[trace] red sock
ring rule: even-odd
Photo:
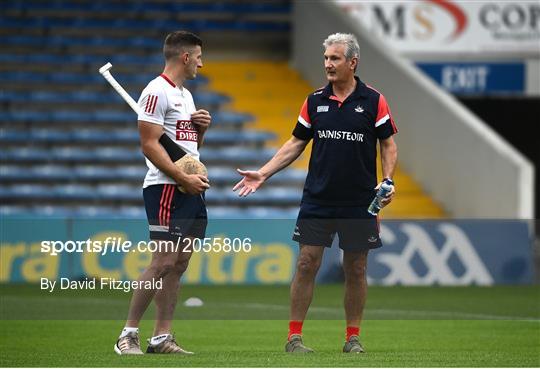
[[[350,337],[353,336],[359,336],[360,330],[360,328],[359,327],[347,326],[346,331],[346,341],[349,341]]]
[[[301,336],[302,332],[303,321],[290,321],[289,323],[289,327],[288,340],[290,339],[291,335],[297,334]]]

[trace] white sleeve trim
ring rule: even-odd
[[[386,121],[389,119],[389,114],[386,114],[385,116],[380,119],[375,123],[375,127],[378,127],[383,124],[387,122]]]
[[[311,128],[311,124],[305,120],[302,116],[299,116],[298,118],[298,122],[299,122],[304,126],[309,129]]]
[[[144,114],[140,114],[139,116],[138,114],[138,121],[143,121],[163,126],[164,125],[164,121],[150,117],[149,116]]]

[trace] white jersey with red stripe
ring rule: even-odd
[[[138,120],[148,122],[154,124],[162,125],[166,134],[170,138],[181,148],[196,159],[199,160],[198,144],[198,132],[195,126],[191,121],[191,114],[196,111],[195,105],[191,93],[184,87],[177,86],[168,78],[162,74],[150,82],[142,92],[138,102],[140,109]],[[146,157],[146,163],[148,167],[148,171],[144,180],[143,188],[153,185],[160,184],[175,184],[175,181],[162,172]]]

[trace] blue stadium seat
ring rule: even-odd
[[[18,184],[18,185],[6,187],[1,187],[0,196],[6,199],[19,199],[23,198],[27,199],[32,198],[44,198],[50,196],[52,190],[48,187],[43,185],[33,184]]]
[[[93,84],[106,85],[105,80],[97,73],[83,73],[61,72],[47,73],[35,72],[17,71],[15,72],[0,72],[0,82],[15,82],[32,84],[49,82],[67,84]],[[63,57],[50,55],[48,56],[36,56],[12,54],[0,54],[0,62],[13,63],[26,63],[24,62],[45,64],[54,63],[63,63],[67,61],[65,56]],[[113,73],[115,77],[130,93],[137,100],[140,90],[130,91],[130,86],[137,84],[146,84],[158,76],[153,73],[139,73],[135,74]],[[186,81],[185,86],[193,92],[196,92],[199,87],[208,84],[208,78],[203,75],[199,74],[196,79]],[[7,97],[12,96],[22,96],[17,99],[26,98],[27,94],[19,95],[19,92],[11,92],[5,91]],[[93,57],[89,57],[90,63],[94,62]],[[104,64],[108,61],[107,60],[98,60]],[[89,61],[82,60],[83,65]],[[110,96],[117,94],[111,91]],[[114,97],[119,101],[118,97]]]
[[[115,173],[118,178],[129,179],[143,180],[147,172],[147,167],[141,163],[141,165],[140,166],[132,167],[127,166],[121,167],[115,170]]]
[[[43,162],[49,161],[54,162],[79,162],[83,163],[88,162],[95,163],[99,162],[108,163],[123,163],[127,162],[144,163],[144,158],[142,153],[139,148],[120,148],[102,147],[94,149],[76,148],[69,147],[53,148],[50,150],[38,148],[11,148],[0,151],[0,160],[5,163],[20,163]],[[235,166],[241,164],[258,165],[267,161],[274,155],[275,149],[261,149],[261,150],[241,148],[233,148],[215,149],[204,147],[201,151],[201,160],[206,163],[229,163]],[[0,132],[0,142],[2,141]]]
[[[116,64],[140,64],[144,65],[151,64],[163,64],[163,56],[160,54],[150,54],[146,56],[122,54],[117,54],[110,57],[110,61],[113,65]]]
[[[53,148],[50,152],[50,160],[55,161],[80,162],[92,162],[96,161],[97,154],[97,150],[91,150],[79,148],[66,147],[68,148]]]
[[[102,199],[123,200],[131,200],[142,201],[142,187],[127,186],[125,185],[111,184],[113,185],[101,185],[94,189],[97,197]]]
[[[113,178],[121,179],[114,175],[115,170],[103,167],[95,166],[81,166],[74,168],[73,174],[74,172],[74,177],[80,180],[105,180]]]
[[[113,148],[103,148],[98,151],[95,156],[96,160],[107,162],[124,161],[143,161],[144,157],[140,149],[135,149]]]
[[[207,208],[208,218],[218,220],[222,219],[235,220],[271,219],[295,219],[298,214],[298,207],[277,208],[273,208],[258,206],[251,206],[247,208],[224,206],[219,206],[209,205]]]
[[[23,142],[28,141],[28,137],[24,132],[20,131],[14,131],[12,130],[8,131],[3,129],[1,130],[0,131],[0,142],[8,143],[9,142]]]
[[[98,103],[122,102],[119,106],[124,106],[122,98],[115,92],[110,92],[106,93],[91,91],[60,92],[42,91],[22,92],[24,91],[0,91],[0,102],[41,102],[55,104],[76,102],[91,103]],[[53,73],[48,76],[49,81],[55,83],[79,83],[83,84],[96,83],[102,84],[106,82],[101,78],[96,79],[95,77],[90,78],[81,74]],[[221,94],[209,92],[195,92],[194,97],[195,105],[218,106],[231,100],[228,97]],[[216,112],[213,117],[215,121],[234,124],[253,119],[252,115],[232,112]],[[20,81],[32,79],[33,75],[27,75],[21,74]],[[147,82],[156,77],[154,76],[148,76],[146,80]],[[104,115],[113,113],[105,111]]]
[[[225,95],[217,93],[205,91],[204,92],[196,92],[192,95],[196,105],[206,105],[215,106],[230,102],[230,98]]]
[[[73,184],[75,185],[68,184],[64,185],[55,186],[52,190],[50,198],[62,199],[79,200],[92,200],[97,198],[96,190],[92,186]]]
[[[0,151],[0,161],[4,163],[19,162],[26,162],[45,161],[50,159],[51,155],[49,150],[40,149],[29,147],[24,147],[20,148],[14,149],[9,149]]]
[[[117,211],[118,215],[124,219],[126,218],[131,219],[147,219],[146,212],[144,206],[135,207],[131,206],[129,207],[122,207]]]
[[[282,188],[262,189],[254,193],[247,197],[240,197],[234,192],[228,189],[224,190],[220,190],[211,188],[206,195],[207,202],[216,203],[225,203],[233,205],[250,206],[254,204],[263,204],[276,206],[281,206],[286,205],[291,206],[295,204],[299,204],[301,200],[301,190],[296,193],[289,188]]]
[[[131,180],[140,180],[142,182],[147,170],[145,166],[141,162],[141,165],[137,167],[121,167],[113,168],[98,166],[83,166],[75,168],[74,171],[75,178],[82,180],[115,180],[120,181],[128,179]]]
[[[43,166],[39,166],[27,168],[28,167],[4,166],[0,168],[2,175],[0,178],[1,182],[26,181],[34,181],[43,182],[63,180],[68,180],[73,178],[72,172],[69,168],[47,165]]]
[[[32,178],[32,176],[27,169],[22,168],[13,166],[1,165],[0,168],[0,182],[9,182],[15,180],[25,179],[27,180]]]
[[[78,91],[71,94],[64,94],[68,97],[72,97],[72,101],[80,102],[99,103],[103,103],[118,102],[123,101],[121,97],[116,93],[114,92],[107,93],[90,91]]]
[[[72,142],[72,134],[68,132],[62,131],[51,130],[43,129],[36,129],[28,132],[28,134],[23,133],[26,138],[32,141],[41,142],[59,143],[62,142]]]
[[[128,111],[106,110],[96,110],[93,114],[93,120],[97,122],[131,122],[135,125],[137,117],[133,111]]]
[[[129,129],[131,130],[125,129],[127,130],[116,130],[112,132],[111,133],[112,140],[118,142],[126,142],[137,143],[137,145],[140,141],[140,137],[138,131],[135,129]],[[127,121],[133,120],[134,118],[132,114],[128,114],[132,117],[130,118],[126,118]]]
[[[54,162],[78,162],[83,163],[90,162],[94,163],[98,162],[109,163],[136,162],[143,163],[144,157],[139,149],[100,147],[96,149],[88,149],[80,148],[65,147],[61,148],[52,148],[51,150],[32,148],[11,149],[0,151],[0,159],[4,162],[20,162],[24,163],[53,161]]]
[[[37,179],[41,181],[52,181],[63,180],[67,181],[73,178],[74,176],[73,170],[69,168],[53,165],[46,165],[44,166],[37,166],[33,168],[29,171],[30,175],[33,176],[35,180]]]
[[[254,117],[250,114],[239,113],[227,111],[218,111],[212,114],[213,124],[221,125],[238,126],[242,125],[248,122],[253,121]]]
[[[261,144],[268,140],[275,139],[276,135],[274,133],[261,131],[244,131],[240,132],[218,131],[208,131],[205,137],[206,142],[211,143],[222,144],[245,143],[259,143]]]
[[[25,217],[30,215],[33,214],[33,213],[32,209],[23,206],[19,206],[15,205],[14,206],[8,205],[4,205],[0,206],[0,216],[5,217]],[[0,198],[3,198],[3,189],[4,188],[0,187]]]
[[[31,72],[23,71],[10,71],[8,72],[0,72],[0,81],[5,82],[31,82],[29,81],[39,82],[48,81],[48,75],[44,73]],[[0,56],[0,61],[5,61],[9,62],[9,55],[4,54]],[[8,56],[8,58],[5,57]]]
[[[223,184],[226,183],[235,183],[241,179],[241,178],[237,171],[230,167],[208,167],[209,177],[213,183]],[[269,181],[270,183],[293,184],[297,185],[305,183],[306,171],[289,168],[274,175]]]
[[[50,120],[52,123],[59,122],[70,122],[85,123],[92,122],[93,118],[92,113],[88,112],[84,112],[76,110],[60,110],[54,111],[50,114]]]
[[[41,111],[23,110],[18,110],[14,111],[9,111],[6,118],[13,122],[42,122],[50,120],[50,113]]]
[[[50,82],[66,84],[80,84],[99,83],[103,83],[103,78],[97,74],[85,73],[56,72],[48,75]]]
[[[277,209],[266,207],[250,207],[246,212],[245,219],[295,219],[298,215],[298,207],[291,208],[287,209]]]
[[[39,2],[31,1],[11,1],[5,4],[4,8],[11,10],[25,10],[29,9],[38,10],[42,9],[75,10],[92,12],[95,11],[100,11],[105,8],[111,12],[126,12],[126,11],[146,13],[147,12],[213,12],[220,13],[224,12],[245,13],[286,13],[290,12],[290,1],[274,2],[264,2],[260,3],[256,2],[201,2],[197,1],[169,2],[140,1],[127,3],[121,2],[105,2],[101,1],[87,2],[55,1]]]
[[[6,91],[2,90],[1,92],[0,90],[0,102],[8,102],[13,101],[17,102],[24,101],[28,100],[29,94],[17,91]]]
[[[34,102],[45,102],[53,104],[63,102],[62,94],[57,93],[48,91],[34,91],[27,95],[28,101]]]
[[[144,37],[135,37],[125,40],[119,40],[120,45],[126,41],[128,42],[130,46],[140,48],[154,48],[159,45],[160,45],[162,41],[161,40]]]
[[[73,131],[69,139],[76,142],[115,142],[117,141],[116,137],[116,133],[113,131],[109,132],[104,130],[86,129],[81,130]]]
[[[277,152],[273,149],[266,148],[260,149],[249,149],[241,147],[231,147],[219,149],[211,149],[207,147],[203,147],[201,150],[201,157],[202,161],[208,160],[213,161],[227,161],[232,163],[259,162],[265,162],[271,158]]]
[[[0,36],[0,43],[10,45],[22,45],[39,46],[43,46],[45,40],[41,37],[32,36],[28,35],[11,35],[9,36]]]
[[[15,205],[13,206],[0,206],[0,215],[4,216],[15,217],[30,219],[34,217],[45,216],[49,219],[54,218],[63,218],[73,216],[73,210],[67,207],[59,206],[37,206],[31,207]]]
[[[28,131],[16,130],[2,130],[0,133],[0,142],[24,142],[28,141],[58,143],[81,142],[114,142],[139,143],[139,136],[136,129],[111,130],[85,129],[69,132],[57,130],[37,129]],[[219,131],[209,131],[205,137],[207,143],[216,144],[225,144],[252,143],[261,144],[268,140],[275,139],[275,133],[260,131],[243,131],[239,132]],[[129,113],[126,113],[126,121],[128,118]]]
[[[96,206],[81,206],[73,209],[73,216],[77,218],[98,218],[107,220],[110,219],[146,219],[144,207],[132,207],[134,206],[116,208],[118,207]]]

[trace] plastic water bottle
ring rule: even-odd
[[[385,179],[382,183],[376,194],[376,196],[373,200],[369,206],[367,211],[372,215],[374,215],[374,216],[378,214],[382,207],[381,200],[384,199],[391,190],[393,185],[393,181],[389,179]]]

